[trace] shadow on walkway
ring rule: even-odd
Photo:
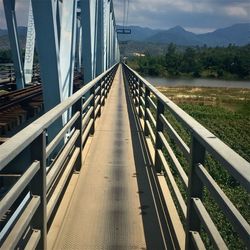
[[[163,210],[164,205],[163,205],[160,197],[158,180],[156,178],[156,173],[153,168],[148,152],[144,135],[143,134],[142,128],[133,103],[129,93],[129,88],[126,83],[126,79],[124,79],[125,90],[126,94],[126,98],[128,109],[129,120],[131,131],[132,142],[133,148],[134,158],[136,169],[136,173],[132,176],[137,179],[138,187],[138,192],[141,206],[138,208],[142,216],[145,237],[148,250],[175,249],[168,225],[165,218]]]

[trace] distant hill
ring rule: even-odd
[[[161,31],[162,30],[155,30],[153,29],[136,26],[128,26],[125,28],[130,29],[131,29],[132,33],[128,35],[122,35],[124,34],[119,35],[119,39],[122,41],[128,41],[126,40],[133,41],[146,41],[149,37],[153,36]],[[123,27],[118,25],[117,28],[118,29],[124,28]]]
[[[9,39],[7,30],[0,29],[0,49],[9,49],[10,47],[9,43]],[[27,28],[22,26],[21,26],[17,28],[21,48],[24,48],[25,46],[26,36],[27,32]]]
[[[118,35],[120,41],[126,41],[139,42],[140,44],[133,43],[133,47],[138,46],[143,44],[153,46],[153,44],[164,44],[174,43],[180,46],[202,46],[205,44],[208,46],[227,46],[231,44],[242,46],[250,43],[250,23],[244,23],[240,24],[236,24],[226,28],[218,29],[213,32],[206,33],[202,34],[197,34],[190,32],[186,30],[181,26],[177,26],[167,30],[159,30],[136,26],[131,26],[125,27],[131,29],[132,33],[129,35]],[[0,49],[5,49],[9,48],[9,42],[7,30],[0,29]],[[20,40],[21,47],[24,48],[26,39],[27,27],[18,27],[18,32]],[[121,26],[117,26],[117,28],[122,28]]]
[[[1,29],[0,30],[0,37],[8,34],[7,30]]]
[[[232,26],[226,28],[218,29],[216,31],[204,34],[198,35],[199,38],[204,42],[211,46],[225,46],[231,43],[232,44],[241,45],[239,46],[245,45],[250,43],[250,23],[244,23],[242,24],[236,24]]]
[[[240,24],[236,24],[226,28],[218,29],[213,32],[202,34],[197,34],[187,31],[183,27],[179,26],[166,30],[155,30],[146,28],[142,28],[137,26],[131,26],[127,27],[132,30],[132,34],[127,36],[123,35],[119,35],[119,39],[122,41],[137,41],[155,43],[169,44],[171,42],[181,46],[194,46],[198,45],[201,46],[205,44],[208,46],[226,46],[230,44],[233,44],[241,46],[250,43],[250,23],[244,23]]]
[[[197,35],[191,32],[186,31],[185,29],[180,26],[177,26],[168,30],[162,31],[148,38],[147,39],[148,42],[161,43],[170,43],[172,42],[178,45],[192,46],[193,45],[202,45],[202,43],[198,37],[197,36]]]

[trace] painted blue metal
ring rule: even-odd
[[[104,1],[102,0],[98,0],[98,16],[97,35],[97,54],[96,75],[97,75],[101,74],[104,70]]]
[[[76,33],[77,31],[76,38],[76,50],[75,52],[76,68],[78,72],[81,72],[82,68],[82,29],[81,22],[78,16],[77,21],[77,28]]]
[[[92,78],[92,73],[93,75],[92,68],[92,62],[91,57],[92,59],[91,52],[91,29],[90,10],[90,1],[88,0],[80,0],[81,16],[82,28],[83,26],[82,33],[82,53],[83,65],[84,83],[88,83]]]
[[[115,64],[115,58],[116,48],[115,50],[116,46],[115,48],[116,40],[116,35],[115,22],[114,13],[113,15],[113,35],[112,50],[112,65]]]
[[[112,0],[73,0],[69,1],[55,0],[44,0],[42,1],[30,0],[32,4],[29,13],[29,20],[25,62],[26,81],[31,83],[35,42],[36,37],[36,42],[40,66],[41,77],[43,85],[44,108],[46,112],[71,95],[73,91],[74,68],[77,66],[78,71],[83,68],[84,83],[86,84],[115,63],[117,56],[117,35],[115,29],[115,20]],[[20,88],[24,86],[23,68],[22,63],[16,28],[15,7],[15,0],[4,0],[5,9],[11,41],[17,79],[17,83]],[[52,135],[57,132],[70,116],[66,114],[62,121],[58,121],[57,128],[53,129]]]
[[[76,4],[76,0],[70,1],[65,1],[62,7],[61,31],[59,59],[60,59],[60,63],[61,83],[60,88],[61,86],[61,101],[67,99],[73,92],[73,78],[74,74],[75,56],[76,32],[76,22],[77,16],[76,9],[77,5]],[[65,124],[70,117],[70,112],[63,117],[63,124]]]
[[[55,0],[56,14],[57,26],[58,40],[60,46],[61,29],[61,25],[62,13],[62,0]]]
[[[108,69],[109,67],[109,60],[110,44],[110,15],[109,17],[110,9],[110,4],[108,4],[107,13],[107,48],[106,61],[106,65]]]
[[[112,46],[112,30],[113,32],[112,27],[112,11],[110,6],[109,21],[109,25],[110,29],[109,36],[109,60],[108,58],[109,63],[108,66],[111,67],[111,62]]]
[[[107,68],[107,34],[108,30],[107,19],[108,0],[104,0],[103,4],[104,12],[103,20],[104,26],[104,34],[103,32],[104,36],[103,39],[104,45],[103,66],[105,71]]]
[[[73,94],[74,67],[75,63],[75,53],[76,39],[77,17],[77,0],[73,0],[64,3],[63,8],[63,16],[61,24],[61,31],[60,54],[61,73],[62,77],[62,100],[66,99]],[[71,111],[68,114],[67,120],[64,121],[64,125],[71,117]]]
[[[35,47],[35,32],[33,15],[32,6],[30,1],[29,13],[27,31],[26,45],[25,54],[24,66],[25,82],[27,83],[31,83],[32,80],[33,68],[34,51]]]
[[[16,79],[16,83],[17,89],[23,89],[25,85],[25,81],[23,71],[23,65],[21,55],[19,42],[17,30],[17,25],[15,11],[15,0],[3,0],[5,14],[8,31],[12,56],[12,60],[13,60]]]
[[[101,42],[97,40],[98,24],[98,0],[91,1],[92,4],[91,9],[92,13],[91,14],[92,19],[91,24],[91,33],[93,36],[91,41],[92,43],[92,62],[93,76],[93,80],[96,76],[97,58],[97,43]]]
[[[61,77],[59,55],[59,50],[58,35],[56,13],[56,7],[54,1],[48,0],[39,1],[35,0],[32,0],[32,5],[34,18],[34,22],[36,34],[36,41],[40,66],[40,70],[43,87],[44,108],[46,112],[54,107],[61,102],[62,98]],[[59,120],[54,126],[49,129],[48,136],[49,141],[55,136],[58,132],[62,126],[62,120]]]
[[[110,25],[110,0],[108,3],[107,10],[107,14],[106,12],[107,18],[107,46],[106,61],[106,65],[108,69],[109,67],[109,61],[110,45],[110,28],[111,30]]]

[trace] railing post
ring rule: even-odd
[[[197,175],[195,169],[198,164],[204,164],[205,156],[205,149],[203,145],[196,139],[194,135],[192,135],[191,156],[191,166],[189,175],[188,188],[187,212],[186,234],[186,240],[185,245],[186,243],[185,249],[188,250],[195,249],[193,244],[192,243],[190,231],[195,231],[200,232],[201,224],[197,214],[196,213],[193,203],[193,198],[198,198],[202,199],[203,190],[203,186],[204,186],[202,182]]]
[[[130,78],[130,82],[132,94],[134,101],[135,106],[136,104],[136,93],[134,92],[135,86],[134,88],[135,84],[134,83],[135,79],[131,74]]]
[[[10,82],[12,83],[14,80],[15,79],[12,79],[13,72],[12,71],[12,66],[10,66],[9,71]]]
[[[139,95],[137,91],[138,89],[139,91],[139,79],[136,77],[134,77],[134,84],[135,98],[135,106],[138,107],[139,107]],[[137,99],[138,96],[138,101]]]
[[[82,126],[83,106],[83,97],[81,97],[75,104],[75,112],[80,112],[80,114],[75,123],[75,129],[80,131],[80,133],[76,141],[76,147],[80,148],[80,152],[77,158],[75,165],[75,169],[76,171],[80,171],[82,163],[82,135],[83,131]]]
[[[133,85],[131,73],[130,71],[128,76],[129,88],[132,96],[133,102],[134,100],[133,86]]]
[[[148,98],[150,95],[150,91],[147,87],[146,85],[145,87],[145,95],[144,99],[145,103],[144,112],[145,113],[144,120],[144,134],[145,136],[149,136],[149,131],[146,123],[149,119],[149,116],[147,112],[147,108],[149,108],[149,104],[150,106]]]
[[[93,95],[93,97],[91,101],[90,102],[90,107],[93,107],[93,110],[90,116],[90,119],[93,119],[93,123],[90,130],[90,134],[93,135],[95,131],[95,84],[90,90],[90,95]]]
[[[105,98],[104,103],[106,99],[107,99],[108,89],[108,78],[109,77],[105,76],[104,83],[104,94]]]
[[[100,106],[97,116],[100,117],[101,115],[101,111],[102,105],[101,101],[102,97],[101,93],[102,91],[102,78],[99,82],[99,88],[100,86],[98,93],[96,94],[98,94],[100,98],[99,97],[98,105],[100,105]]]
[[[141,98],[143,94],[142,87],[143,89],[143,84],[141,80],[139,80],[139,118],[142,118],[143,116],[142,112],[140,107],[143,107],[143,102],[142,104]]]
[[[133,100],[134,103],[135,101],[135,99],[134,88],[133,78],[130,72],[129,79],[129,84],[130,90]]]
[[[101,106],[104,106],[105,104],[105,77],[103,77],[101,81],[101,85],[100,83],[101,89],[101,100],[103,97],[103,103],[102,101]]]
[[[33,142],[31,145],[31,157],[33,161],[40,161],[40,168],[36,174],[31,182],[30,188],[31,196],[36,197],[40,197],[40,202],[39,206],[36,211],[32,220],[32,226],[33,230],[40,230],[41,234],[41,237],[37,246],[37,249],[47,249],[47,212],[46,189],[46,134],[44,130]]]
[[[110,89],[111,81],[111,77],[110,73],[108,73],[107,80],[107,94],[109,93]],[[107,95],[105,96],[107,97]]]
[[[163,132],[164,128],[164,125],[161,119],[160,118],[161,114],[165,115],[164,114],[164,105],[158,98],[157,101],[157,106],[156,123],[156,131],[155,138],[156,136],[155,149],[155,168],[158,173],[160,173],[162,169],[161,168],[161,163],[158,153],[159,148],[161,151],[163,147],[163,144],[159,135],[160,132]]]

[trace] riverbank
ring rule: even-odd
[[[241,114],[248,115],[250,119],[250,89],[244,88],[235,88],[213,87],[196,87],[192,86],[188,87],[165,87],[161,86],[157,87],[162,93],[179,105],[182,104],[209,106],[216,108],[222,108],[227,111],[234,112]]]
[[[175,87],[179,87],[183,86],[192,87],[192,86],[197,87],[212,87],[217,88],[215,87],[234,88],[246,88],[250,89],[250,80],[248,81],[235,81],[237,80],[232,81],[226,80],[206,79],[200,78],[190,79],[172,78],[152,77],[145,77],[149,82],[155,86],[159,86],[170,87],[170,86]]]
[[[128,64],[139,73],[148,76],[159,76],[171,78],[174,77],[187,78],[202,78],[228,80],[250,80],[250,44],[242,47],[233,46],[212,48],[204,47],[188,47],[182,51],[175,44],[169,44],[166,53],[158,56],[147,53],[142,57],[132,57],[128,59]]]
[[[195,75],[192,73],[181,73],[181,72],[176,75],[172,75],[167,72],[166,70],[162,69],[161,69],[159,74],[148,74],[140,70],[137,65],[134,65],[130,63],[128,65],[132,68],[133,68],[141,75],[145,78],[160,78],[168,80],[168,79],[175,80],[195,80],[202,79],[213,80],[232,81],[250,81],[250,75],[244,78],[242,78],[235,74],[231,74],[227,72],[222,75],[218,74],[218,72],[211,70],[205,70],[201,72],[197,75]]]
[[[250,76],[246,77],[243,79],[239,77],[236,75],[228,73],[223,75],[224,76],[218,76],[218,74],[216,72],[208,71],[201,72],[197,77],[197,75],[195,76],[192,74],[181,73],[177,75],[171,75],[166,72],[164,72],[158,75],[154,75],[146,74],[142,72],[137,68],[136,71],[145,78],[161,78],[167,80],[192,80],[197,80],[201,79],[210,80],[232,81],[239,81],[246,82],[246,81],[250,82]],[[133,65],[129,65],[130,67]]]

